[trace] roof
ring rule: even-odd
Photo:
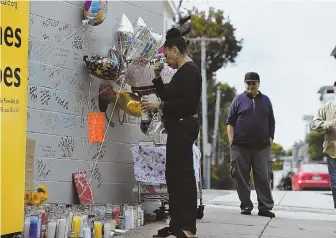
[[[332,52],[331,55],[332,56],[336,58],[336,47],[335,47]]]
[[[322,93],[326,90],[333,90],[333,86],[324,86],[320,88],[318,92],[318,93]]]
[[[302,119],[305,120],[312,120],[314,116],[312,115],[303,115]]]

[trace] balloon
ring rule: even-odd
[[[161,47],[162,43],[163,45],[162,41],[163,37],[162,39],[162,35],[154,32],[152,32],[152,35],[157,42],[159,43],[159,47]],[[161,48],[159,48],[158,51],[159,55],[160,53],[160,49],[163,49]]]
[[[86,54],[83,58],[84,63],[87,69],[88,69],[88,73],[99,78],[107,80],[117,80],[118,77],[120,72],[120,62],[117,56],[117,54],[111,54],[112,57],[110,57],[92,56],[90,60]],[[115,51],[110,51],[113,52]]]
[[[84,10],[84,16],[86,21],[88,21],[88,25],[89,24],[93,26],[96,26],[102,23],[105,19],[107,15],[108,9],[108,1],[106,0],[87,0],[85,1]]]
[[[146,24],[144,21],[140,16],[134,23],[133,25],[134,33],[135,34],[136,34],[144,28],[148,26]]]
[[[155,77],[154,69],[154,65],[156,60],[153,60],[148,63],[145,63],[137,61],[133,61],[129,64],[125,75],[125,79],[126,83],[132,87],[138,88],[139,87],[144,87],[153,86],[152,81]],[[164,64],[164,67],[161,73],[162,81],[163,79],[164,84],[168,84],[171,80],[176,71],[170,67],[166,64]],[[165,59],[166,58],[162,57],[161,59],[164,63]]]
[[[141,117],[142,113],[141,106],[141,98],[137,96],[133,93],[124,91],[121,91],[116,94],[118,95],[119,93],[119,97],[117,103],[117,107],[121,109],[128,114],[137,117]]]
[[[123,55],[125,55],[132,42],[133,37],[134,33],[133,27],[131,23],[125,14],[122,14],[122,16],[120,22],[120,26],[117,32],[118,36],[118,44],[119,52]]]
[[[136,95],[133,93],[122,90],[121,90],[117,92],[114,90],[112,85],[108,84],[101,84],[99,94],[100,92],[100,97],[105,105],[105,110],[102,111],[106,111],[107,105],[111,103],[116,103],[116,106],[128,114],[137,117],[141,117],[142,113],[141,106],[141,98]]]
[[[126,60],[141,61],[147,63],[151,60],[155,58],[160,47],[161,42],[159,36],[158,38],[158,34],[152,32],[148,27],[144,27],[144,28],[137,32],[135,35],[131,45],[126,54]]]

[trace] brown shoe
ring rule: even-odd
[[[115,101],[116,97],[116,93],[113,89],[112,85],[108,84],[101,84],[99,90],[99,96],[98,105],[101,112],[106,112],[108,105],[114,101]]]

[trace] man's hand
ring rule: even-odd
[[[159,109],[161,102],[155,101],[150,101],[146,99],[147,100],[142,100],[142,110],[145,111],[149,111],[155,109]]]
[[[229,142],[229,146],[231,146],[233,142],[234,138],[234,128],[233,126],[229,124],[227,127],[228,138]]]
[[[230,139],[229,137],[229,146],[231,146],[233,142],[233,138]]]
[[[273,142],[273,139],[270,137],[269,136],[270,144],[271,146]]]

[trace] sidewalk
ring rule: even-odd
[[[308,220],[299,220],[280,218],[271,219],[257,216],[255,210],[252,216],[241,215],[236,211],[219,208],[214,208],[206,207],[204,218],[197,223],[198,230],[197,237],[202,238],[285,238],[332,238],[336,237],[336,227],[334,221]],[[151,237],[159,229],[165,226],[165,222],[158,222],[142,227],[130,232],[120,238],[129,237],[140,238]]]
[[[274,210],[276,214],[276,219],[271,219],[257,216],[257,210],[252,211],[253,215],[249,216],[240,215],[239,202],[238,197],[235,191],[204,190],[203,194],[204,204],[206,205],[203,219],[198,221],[198,228],[197,237],[202,238],[302,238],[332,238],[336,237],[336,212],[333,208],[332,199],[329,192],[301,192],[273,191],[273,195],[275,203]],[[120,238],[128,237],[141,238],[150,237],[157,232],[157,230],[165,226],[165,222],[156,222],[129,232]],[[254,204],[257,204],[255,191],[252,191],[251,198]]]

